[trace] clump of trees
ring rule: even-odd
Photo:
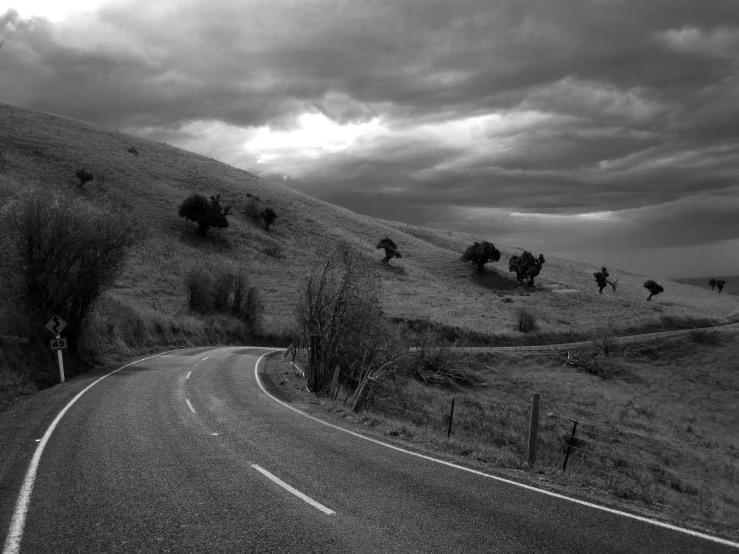
[[[385,257],[381,260],[383,264],[388,264],[392,258],[402,258],[402,256],[393,240],[388,237],[385,237],[377,243],[376,249],[384,249],[385,253]]]
[[[260,332],[264,311],[264,306],[256,287],[250,285],[248,278],[244,273],[225,270],[218,272],[214,275],[202,267],[198,266],[192,268],[185,277],[185,285],[187,292],[188,307],[191,311],[203,314],[221,313],[230,314],[244,322],[252,332]]]
[[[92,181],[94,177],[93,176],[92,172],[84,168],[76,169],[75,176],[80,182],[79,187],[83,188],[86,183]]]
[[[220,200],[221,195],[210,196],[210,201],[205,196],[198,194],[193,194],[184,200],[180,206],[178,213],[179,217],[192,221],[198,224],[198,233],[205,236],[210,228],[226,228],[230,225],[227,216],[231,215],[231,206],[221,207]]]
[[[644,283],[643,287],[647,289],[650,294],[646,301],[650,301],[653,296],[660,294],[664,292],[664,288],[655,281],[653,280],[648,280]]]
[[[727,282],[724,280],[713,278],[709,280],[709,286],[711,286],[711,290],[715,290],[715,288],[718,288],[719,294],[721,293],[723,289]]]
[[[480,242],[475,242],[467,248],[460,258],[461,262],[470,262],[476,266],[478,273],[484,273],[484,265],[490,262],[498,262],[501,257],[500,251],[491,243],[487,241]]]
[[[94,208],[81,200],[59,197],[46,190],[42,192],[32,192],[4,207],[2,220],[0,278],[4,294],[29,337],[46,337],[44,325],[55,313],[67,322],[65,333],[70,354],[77,358],[81,352],[81,338],[89,322],[95,306],[103,293],[111,288],[123,269],[131,248],[137,240],[135,223],[122,212],[103,208]]]
[[[530,287],[534,286],[534,280],[540,273],[545,260],[543,254],[540,254],[538,258],[534,257],[529,251],[525,251],[520,255],[513,255],[509,261],[509,271],[516,273],[516,278],[519,283],[523,283],[528,278],[526,285]]]
[[[379,300],[381,294],[379,277],[371,264],[348,245],[342,243],[327,250],[313,263],[299,289],[299,301],[295,308],[296,322],[304,343],[311,345],[311,361],[306,375],[308,388],[313,392],[335,398],[342,383],[349,392],[344,400],[345,404],[351,394],[354,409],[358,409],[373,387],[397,368],[398,361],[406,355],[396,327],[383,315]]]

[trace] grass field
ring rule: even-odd
[[[739,538],[739,414],[736,410],[736,397],[739,390],[739,336],[734,333],[696,332],[683,337],[625,346],[606,358],[586,349],[579,354],[593,360],[597,373],[583,372],[565,363],[564,356],[548,353],[507,352],[467,355],[456,359],[486,385],[473,387],[450,383],[446,386],[428,386],[405,372],[384,383],[365,409],[355,416],[341,401],[320,400],[322,408],[389,437],[463,457],[468,461],[527,474],[539,483],[595,495],[679,522],[701,527]],[[526,460],[532,393],[540,392],[540,425],[537,460],[532,469]],[[277,389],[294,398],[307,400],[303,380],[281,364],[273,380]],[[566,471],[562,473],[566,441],[573,428],[573,420],[578,420],[577,443],[573,443]],[[447,435],[452,398],[455,402],[451,439]]]
[[[230,342],[239,336],[229,318],[203,317],[188,313],[183,277],[191,267],[221,268],[229,267],[246,271],[267,305],[263,332],[273,337],[290,336],[294,331],[293,313],[298,286],[307,266],[328,243],[345,240],[370,259],[377,260],[383,286],[383,309],[388,316],[409,319],[424,317],[446,327],[498,337],[502,342],[534,342],[574,335],[610,320],[618,333],[724,322],[738,316],[736,297],[660,279],[666,292],[646,303],[647,291],[641,286],[648,277],[614,269],[611,276],[620,278],[617,295],[609,289],[598,295],[593,278],[594,266],[548,256],[535,288],[519,287],[507,269],[509,258],[522,250],[497,244],[503,254],[500,263],[488,265],[485,275],[475,275],[472,266],[458,261],[463,250],[476,239],[468,234],[412,226],[359,215],[203,156],[80,121],[0,104],[0,208],[28,189],[51,190],[95,204],[110,203],[136,215],[147,238],[135,249],[125,272],[99,305],[88,338],[101,360],[158,346]],[[191,193],[222,194],[222,203],[235,206],[228,230],[212,230],[206,239],[196,235],[194,225],[177,217],[178,204]],[[252,195],[274,208],[279,217],[269,233],[242,214]],[[382,253],[373,247],[385,235],[394,239],[404,257],[388,267],[378,263]],[[516,329],[515,310],[522,306],[535,313],[539,331],[524,336]],[[80,166],[92,171],[96,178],[81,189],[72,174]],[[0,317],[0,335],[14,335],[12,323]],[[3,364],[18,357],[6,353]],[[127,151],[133,145],[139,156]]]

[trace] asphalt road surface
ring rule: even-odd
[[[561,499],[386,447],[323,424],[283,406],[262,391],[255,375],[255,363],[268,350],[252,348],[202,348],[174,352],[133,364],[105,378],[79,398],[58,423],[41,456],[19,545],[22,553],[123,552],[320,552],[357,553],[370,552],[549,552],[625,553],[738,552],[734,547]],[[6,554],[16,548],[5,541]]]

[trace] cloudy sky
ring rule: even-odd
[[[90,0],[80,1],[0,0],[0,101],[95,122],[196,151],[361,213],[427,226],[467,231],[500,244],[663,276],[739,274],[739,7],[736,0]]]

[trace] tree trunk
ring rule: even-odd
[[[650,294],[648,298],[647,297],[647,301],[650,301],[653,295],[654,294]]]

